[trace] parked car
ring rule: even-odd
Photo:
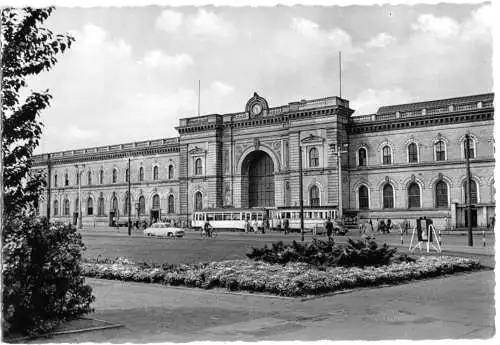
[[[169,237],[182,237],[186,234],[185,233],[184,229],[176,227],[170,226],[169,224],[161,222],[158,222],[153,224],[149,227],[144,230],[144,235],[146,236]]]

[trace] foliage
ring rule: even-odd
[[[1,12],[2,72],[1,88],[3,129],[2,146],[4,169],[3,173],[5,216],[17,216],[21,214],[29,214],[34,209],[45,183],[43,174],[32,170],[32,162],[31,158],[34,150],[38,146],[42,131],[42,124],[38,118],[41,111],[49,106],[51,97],[47,90],[41,91],[26,91],[28,78],[50,69],[57,63],[56,55],[63,52],[70,47],[74,39],[68,35],[54,34],[46,28],[41,26],[52,12],[54,8],[3,8]]]
[[[414,262],[400,262],[378,267],[368,266],[363,268],[353,267],[329,267],[323,270],[319,270],[306,263],[297,262],[284,265],[248,260],[231,260],[193,265],[184,265],[169,269],[163,269],[159,264],[152,267],[145,268],[126,259],[121,258],[99,263],[95,260],[91,260],[83,264],[85,275],[90,277],[165,284],[175,286],[180,285],[207,289],[216,288],[224,288],[230,290],[240,290],[254,292],[263,292],[286,296],[300,296],[327,293],[352,288],[378,285],[383,284],[396,284],[406,281],[431,277],[463,271],[468,271],[480,268],[478,260],[444,256],[436,257],[429,256],[419,258]]]
[[[59,224],[49,227],[46,220],[42,221],[27,217],[9,221],[4,225],[8,234],[2,249],[3,259],[3,303],[2,307],[3,315],[3,328],[6,333],[20,332],[34,334],[47,331],[65,319],[92,311],[90,306],[94,299],[91,287],[84,284],[84,279],[82,275],[81,257],[84,246],[80,234],[73,228]]]
[[[257,248],[253,247],[247,255],[248,258],[273,264],[286,264],[292,262],[302,262],[319,267],[340,266],[348,267],[353,266],[358,267],[388,265],[398,249],[390,249],[385,243],[381,248],[373,241],[366,243],[360,240],[356,241],[349,239],[346,246],[336,244],[332,239],[324,240],[314,239],[311,243],[300,244],[294,241],[289,245],[284,245],[282,241],[273,243],[270,249],[266,245],[262,248]]]

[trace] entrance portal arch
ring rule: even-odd
[[[241,187],[242,207],[274,207],[275,203],[275,183],[274,179],[275,165],[270,155],[262,150],[256,150],[249,153],[244,159],[241,164]]]

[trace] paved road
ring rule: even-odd
[[[61,336],[35,342],[181,342],[207,340],[216,341],[299,340],[311,341],[324,339],[335,340],[428,339],[488,338],[494,335],[494,272],[490,270],[416,282],[397,286],[359,290],[353,292],[303,301],[286,298],[273,298],[244,294],[227,294],[222,291],[163,287],[159,285],[89,279],[96,296],[94,317],[123,324],[124,328]]]

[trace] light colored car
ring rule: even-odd
[[[182,237],[185,235],[185,231],[181,228],[173,227],[166,223],[159,222],[153,224],[149,227],[144,230],[144,235],[146,236],[169,237]]]

